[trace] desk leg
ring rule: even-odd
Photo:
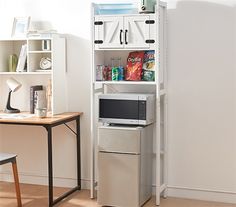
[[[78,190],[81,190],[81,157],[80,142],[80,118],[79,116],[76,120],[76,126],[77,134],[76,132],[77,136],[76,134],[77,146],[77,180]]]
[[[49,181],[48,179],[49,200],[49,207],[52,207],[53,205],[53,172],[52,155],[52,129],[50,126],[46,128],[48,133],[48,177]]]

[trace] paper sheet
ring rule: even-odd
[[[36,115],[32,114],[21,114],[23,113],[17,114],[7,114],[3,113],[1,114],[0,112],[0,119],[23,119],[33,117]]]

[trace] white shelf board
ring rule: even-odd
[[[4,38],[2,39],[0,40],[2,41],[27,41],[27,38]]]
[[[152,81],[96,81],[95,84],[109,84],[124,85],[156,85],[156,82]]]
[[[48,71],[42,72],[37,71],[35,72],[27,72],[27,74],[32,74],[30,75],[34,74],[33,75],[35,74],[40,75],[51,75],[52,73],[52,71]]]
[[[120,14],[115,14],[117,13],[111,14],[97,14],[93,16],[95,17],[99,17],[103,16],[110,17],[108,16],[112,17],[116,16],[117,17],[122,16],[120,17],[124,17],[128,16],[126,17],[133,16],[147,16],[147,15],[155,17],[155,13],[140,13],[136,12],[134,13]]]
[[[36,34],[32,34],[28,36],[28,40],[31,41],[35,41],[39,40],[37,41],[48,39],[46,40],[51,40],[54,38],[51,36],[55,35],[59,35],[55,33],[49,33],[51,34],[47,33],[49,34],[42,33],[38,33]]]
[[[44,72],[0,72],[0,75],[46,75],[51,74],[51,71],[48,71]]]
[[[47,53],[51,53],[53,51],[49,50],[47,51],[28,51],[29,54],[36,54]]]
[[[153,50],[155,49],[145,48],[102,48],[100,49],[93,49],[96,51],[146,51]]]

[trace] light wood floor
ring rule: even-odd
[[[35,185],[21,184],[22,203],[24,207],[47,207],[48,202],[47,195],[47,187],[43,186]],[[236,204],[227,204],[211,202],[199,201],[187,199],[171,198],[161,199],[161,207],[236,207]],[[56,206],[65,207],[99,207],[95,200],[91,200],[89,197],[89,190],[83,190],[73,194],[68,198]],[[0,182],[0,207],[16,207],[16,203],[14,187],[13,183]],[[68,189],[62,188],[55,188],[54,193],[55,197],[67,190]],[[155,205],[154,197],[143,207],[154,207]]]

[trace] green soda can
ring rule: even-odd
[[[113,67],[112,70],[112,81],[118,81],[118,77],[119,71],[117,67]]]

